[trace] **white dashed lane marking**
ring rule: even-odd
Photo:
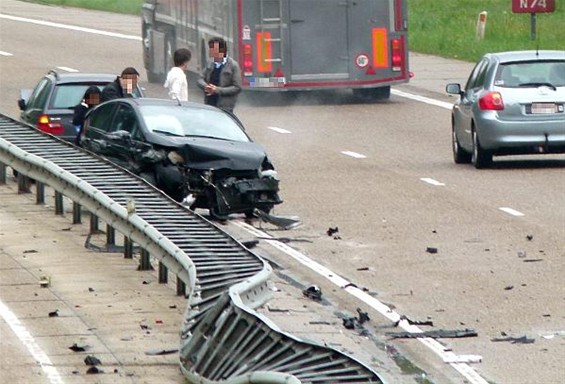
[[[420,178],[420,180],[429,184],[436,186],[445,186],[445,184],[438,181],[434,179],[430,178]]]
[[[67,67],[60,66],[56,68],[58,69],[69,72],[79,72],[79,70]]]
[[[8,52],[2,51],[0,51],[0,56],[13,56],[13,54]]]
[[[501,207],[498,209],[513,216],[520,217],[525,216],[524,214],[518,211],[508,207]]]
[[[358,159],[366,158],[366,156],[355,152],[349,151],[342,151],[341,153],[348,156],[355,158],[360,158]]]
[[[292,132],[285,129],[277,127],[270,126],[266,128],[274,131],[278,133],[284,134],[288,134]]]

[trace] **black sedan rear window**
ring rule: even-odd
[[[72,109],[81,102],[84,95],[87,89],[92,84],[63,84],[56,86],[50,105],[50,109]],[[98,86],[102,90],[105,84],[93,84]]]

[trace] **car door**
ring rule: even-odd
[[[37,85],[26,104],[25,110],[21,111],[20,119],[25,122],[34,126],[37,126],[39,116],[43,114],[50,94],[53,88],[53,82],[48,78],[43,78]]]
[[[465,87],[464,94],[462,95],[459,107],[459,120],[457,123],[457,133],[460,143],[464,148],[468,149],[472,148],[472,141],[471,130],[473,119],[473,106],[477,103],[483,89],[489,61],[484,57],[473,69]]]
[[[138,152],[142,136],[140,130],[140,124],[136,112],[129,104],[120,102],[118,106],[112,124],[111,128],[107,136],[108,150],[108,156],[119,165],[129,170],[134,173],[138,174],[141,168],[137,161],[136,153]]]
[[[112,126],[112,120],[114,119],[117,103],[113,102],[109,102],[101,105],[89,112],[85,121],[83,137],[80,142],[83,147],[97,154],[107,157],[108,155],[108,142],[107,135]]]

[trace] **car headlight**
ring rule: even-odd
[[[170,151],[167,156],[170,162],[175,165],[184,164],[185,162],[183,157],[179,153],[175,151]]]

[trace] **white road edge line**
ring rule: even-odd
[[[79,72],[79,70],[67,67],[61,66],[60,66],[56,68],[64,71],[71,72],[76,73],[74,72]]]
[[[13,54],[8,52],[2,51],[0,51],[0,56],[13,56]]]
[[[401,91],[395,89],[391,89],[391,93],[398,96],[410,99],[439,107],[450,110],[453,108],[453,103],[444,102],[426,97],[413,94]]]
[[[520,217],[524,216],[526,215],[518,211],[508,207],[501,207],[498,209],[513,216]]]
[[[366,158],[366,156],[355,152],[349,151],[342,151],[341,153],[348,156],[355,158],[360,158],[358,159]]]
[[[420,178],[420,180],[429,184],[436,186],[445,186],[445,184],[436,180],[432,178]]]
[[[288,134],[292,132],[285,129],[277,127],[269,126],[267,128],[276,132],[283,134]]]
[[[399,326],[406,331],[412,333],[423,333],[421,329],[414,325],[409,324],[407,320],[400,320],[400,315],[389,307],[360,289],[350,282],[296,250],[277,240],[268,234],[242,221],[234,220],[233,223],[251,234],[264,239],[270,245],[285,253],[327,279],[331,282],[357,298],[374,309],[393,322],[399,321]],[[446,348],[433,338],[416,338],[429,348],[445,361],[460,361],[459,356],[450,351],[446,351]],[[454,363],[448,363],[472,384],[489,384],[486,380],[479,375],[468,363]]]
[[[124,39],[135,40],[141,41],[143,39],[139,36],[129,35],[118,33],[109,32],[100,30],[82,27],[51,22],[39,20],[20,17],[3,14],[0,14],[0,19],[6,19],[16,21],[31,23],[39,25],[52,27],[73,30],[81,32],[89,33]]]
[[[39,346],[33,337],[11,310],[0,300],[0,315],[10,327],[14,333],[27,349],[40,366],[47,376],[50,383],[55,384],[63,384],[64,382],[48,356]]]

